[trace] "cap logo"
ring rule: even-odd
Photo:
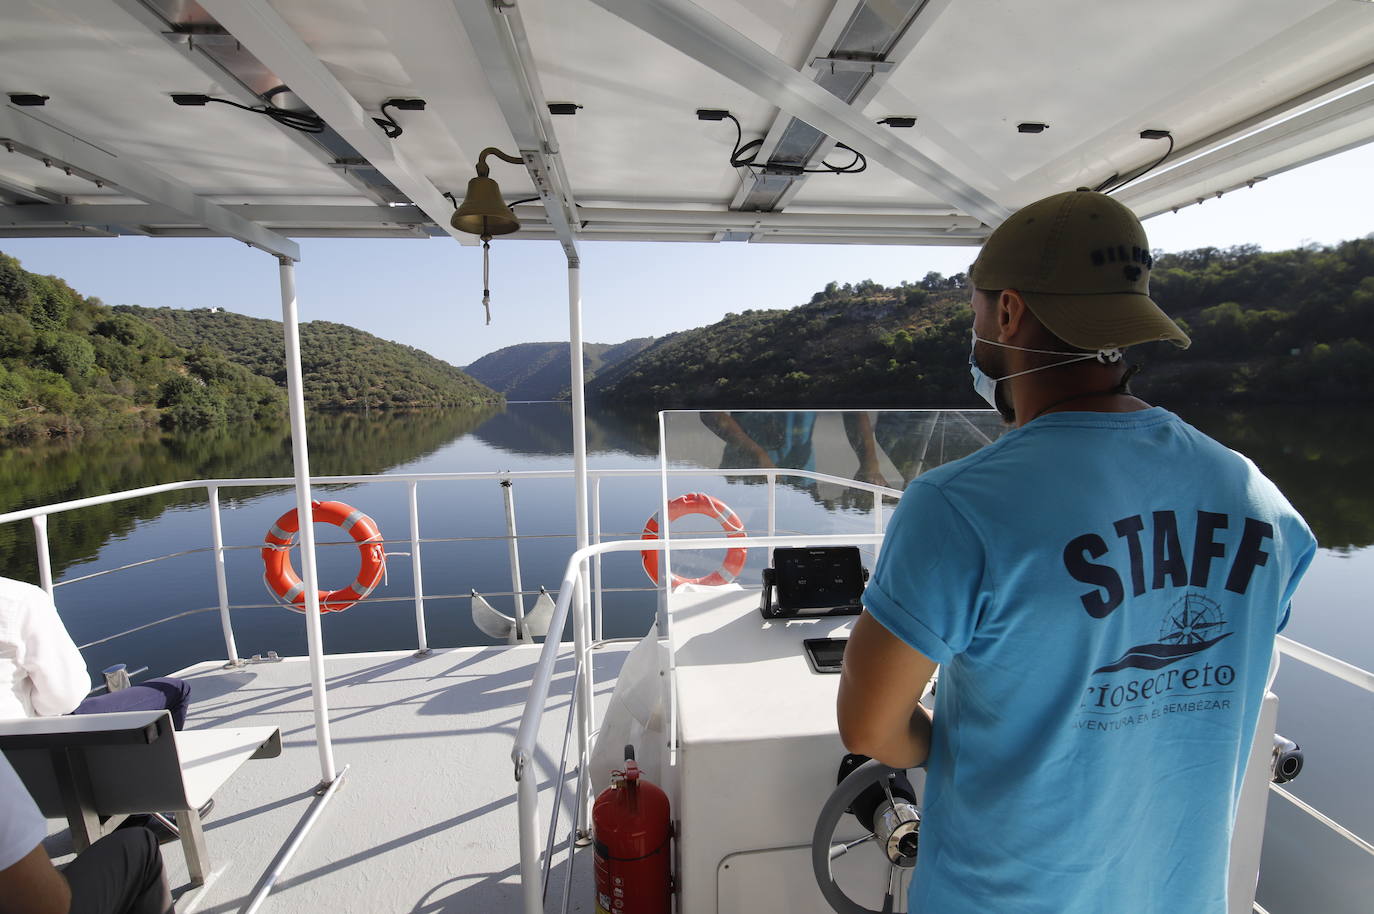
[[[1122,245],[1109,245],[1090,252],[1091,261],[1094,266],[1101,266],[1107,263],[1134,263],[1142,265],[1146,270],[1153,266],[1153,259],[1149,251],[1134,245],[1130,246]]]
[[[1142,274],[1142,270],[1139,266],[1131,265],[1126,265],[1123,269],[1123,274],[1128,281],[1134,282],[1138,280]]]

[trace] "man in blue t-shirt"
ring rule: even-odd
[[[1189,337],[1148,298],[1150,254],[1143,228],[1127,207],[1102,194],[1078,190],[1046,198],[1023,209],[992,233],[972,269],[974,332],[970,361],[975,387],[1014,428],[990,446],[911,481],[892,520],[846,654],[838,704],[840,732],[848,748],[900,768],[927,763],[921,848],[910,894],[910,910],[923,914],[1042,912],[1046,914],[1225,914],[1229,839],[1275,638],[1316,545],[1307,525],[1252,462],[1129,393],[1122,348],[1157,339],[1187,347]],[[938,663],[941,669],[933,717],[917,702]]]

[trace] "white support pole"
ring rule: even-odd
[[[315,720],[316,738],[323,784],[331,784],[336,776],[328,714],[320,613],[317,569],[301,364],[298,309],[294,278],[294,262],[287,258],[280,258],[280,277],[292,446],[301,552],[302,580],[306,602],[305,616]]]
[[[516,622],[517,636],[525,633],[525,610],[522,577],[520,565],[512,481],[504,478],[500,484],[502,488],[508,539],[508,553],[513,594],[514,616]],[[561,637],[561,633],[555,633],[554,637]]]
[[[600,642],[603,637],[603,590],[604,586],[602,557],[598,554],[595,560],[593,582],[594,605],[592,631],[592,638],[594,643]],[[593,535],[592,544],[600,544],[602,540],[601,511],[601,475],[592,479],[592,497],[591,502]]]
[[[219,486],[210,484],[207,488],[210,506],[213,557],[222,630],[226,649],[226,666],[241,666],[243,662],[238,655],[230,615],[221,518],[221,508],[219,498]]]
[[[418,510],[418,482],[413,480],[408,483],[410,534],[411,544],[412,573],[417,635],[417,655],[429,654],[423,596],[423,591]]]
[[[580,275],[580,264],[570,259],[568,269],[568,286],[570,333],[571,394],[572,400],[576,539],[578,550],[588,547],[588,483],[585,420],[585,402]],[[594,685],[589,629],[590,605],[587,583],[587,568],[584,560],[579,577],[577,613],[574,618],[575,648],[585,673],[579,681],[578,710],[579,758],[583,767],[589,764],[591,733],[594,723],[593,693]],[[582,805],[580,821],[590,824],[591,800],[589,796],[577,798]],[[561,637],[561,633],[550,632],[551,637]]]
[[[47,530],[47,515],[41,514],[33,516],[32,523],[34,527],[40,586],[51,597],[54,592],[54,588]]]

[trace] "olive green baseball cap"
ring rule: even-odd
[[[1131,209],[1106,194],[1081,189],[1047,197],[1020,209],[992,232],[971,269],[969,278],[975,288],[989,290],[1012,289],[1019,292],[1034,315],[1055,335],[1074,347],[1088,350],[1118,348],[1155,340],[1168,340],[1183,349],[1192,343],[1187,335],[1149,296],[1149,275],[1153,262],[1144,228]]]

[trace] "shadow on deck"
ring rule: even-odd
[[[538,646],[445,649],[421,658],[408,653],[351,654],[325,658],[330,721],[337,767],[350,766],[347,776],[269,898],[265,911],[510,912],[519,907],[518,834],[511,750],[539,650]],[[177,843],[163,844],[163,854],[181,913],[226,914],[242,909],[308,811],[321,777],[306,659],[290,658],[227,671],[211,661],[180,671],[194,689],[187,728],[271,725],[281,729],[284,753],[278,758],[248,762],[216,795],[216,807],[204,825],[212,872],[203,890],[188,890],[184,859]],[[568,713],[573,661],[566,656],[558,666],[540,734],[537,764],[545,831]],[[599,707],[605,704],[630,644],[612,644],[594,652],[595,687]],[[569,828],[575,776],[569,775],[563,797],[560,842]],[[52,839],[49,850],[59,853],[65,828]],[[555,876],[549,894],[561,893],[561,881]],[[591,897],[571,909],[590,909]]]

